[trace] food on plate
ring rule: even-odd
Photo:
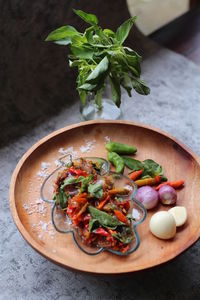
[[[137,186],[141,187],[139,186],[152,186],[158,184],[161,180],[161,176],[156,176],[152,178],[146,178],[137,180],[134,182],[138,185]]]
[[[118,154],[133,154],[137,152],[137,148],[136,147],[125,144],[124,144],[117,142],[108,142],[106,145],[106,150],[110,152],[116,152]]]
[[[130,173],[129,174],[128,176],[131,180],[136,181],[134,180],[138,179],[138,176],[139,178],[142,174],[144,170],[142,168],[141,170],[137,170]]]
[[[122,158],[116,153],[114,152],[108,152],[108,161],[109,161],[115,166],[116,170],[115,169],[116,173],[122,173],[123,175],[124,169],[124,162]]]
[[[73,223],[74,228],[76,228],[82,240],[87,246],[96,247],[104,247],[124,253],[130,249],[130,245],[134,238],[132,222],[132,216],[130,213],[132,200],[128,197],[133,187],[129,185],[118,186],[121,184],[115,182],[115,177],[120,178],[124,176],[112,173],[101,176],[99,174],[99,168],[98,164],[91,161],[86,160],[82,158],[78,161],[71,162],[71,165],[67,165],[62,172],[60,172],[55,183],[54,190],[54,199],[58,205],[62,208]]]
[[[178,227],[184,225],[187,219],[187,211],[185,207],[181,206],[176,206],[172,208],[167,211],[171,214],[172,214],[175,220],[176,226]]]
[[[150,230],[152,233],[152,234],[161,239],[170,239],[174,237],[176,233],[176,225],[174,217],[169,212],[165,211],[159,211],[152,216],[149,224]]]
[[[176,203],[177,199],[177,195],[176,190],[172,187],[168,185],[165,185],[161,187],[158,192],[159,198],[162,204],[167,205],[171,205]]]
[[[158,205],[158,192],[153,189],[152,187],[148,186],[144,186],[138,189],[136,194],[135,199],[142,203],[146,209],[151,209]]]
[[[181,188],[184,184],[184,180],[176,180],[178,181],[173,181],[169,182],[167,181],[163,183],[162,183],[155,188],[157,190],[159,190],[162,186],[167,185],[173,187],[175,189]]]

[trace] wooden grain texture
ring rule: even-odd
[[[200,237],[200,171],[199,158],[192,151],[169,135],[153,128],[152,127],[126,121],[91,121],[69,126],[54,132],[41,140],[27,151],[18,164],[13,174],[10,187],[10,208],[15,223],[26,241],[37,251],[48,259],[60,265],[74,270],[100,274],[115,274],[128,273],[152,267],[168,261],[172,259],[192,245]],[[30,204],[33,200],[39,197],[39,192],[41,180],[38,180],[37,172],[41,167],[41,162],[51,162],[51,172],[55,167],[54,162],[58,157],[58,149],[61,147],[66,148],[72,146],[78,151],[79,155],[88,156],[88,154],[82,155],[80,151],[80,146],[85,144],[85,140],[96,140],[95,146],[89,154],[89,156],[98,156],[106,158],[105,143],[105,136],[109,136],[112,140],[134,145],[138,148],[138,152],[134,157],[143,160],[149,158],[153,159],[160,163],[163,167],[166,175],[170,180],[185,178],[185,186],[183,190],[178,191],[178,200],[177,204],[185,206],[188,212],[188,221],[182,228],[178,230],[174,239],[166,241],[160,240],[151,235],[148,224],[151,216],[155,211],[169,209],[161,205],[153,211],[149,212],[146,220],[138,227],[138,231],[141,238],[141,244],[138,250],[134,253],[126,257],[119,257],[106,252],[93,257],[86,255],[79,250],[74,243],[70,234],[66,235],[64,234],[56,233],[53,239],[47,233],[41,241],[38,230],[32,225],[41,222],[49,222],[51,205],[46,204],[47,210],[45,215],[34,213],[29,215],[23,206],[26,203]]]

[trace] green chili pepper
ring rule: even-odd
[[[120,157],[117,153],[113,152],[108,152],[108,159],[116,168],[116,173],[122,173],[123,175],[124,169],[124,162],[123,158]]]
[[[99,222],[99,224],[105,227],[112,229],[116,229],[118,227],[116,226],[124,225],[124,223],[123,223],[114,217],[103,211],[99,210],[92,206],[89,206],[88,209],[90,213],[92,218]],[[91,227],[93,226],[91,225],[90,225]]]
[[[118,154],[133,154],[138,151],[137,150],[136,147],[125,144],[123,144],[116,142],[110,142],[106,144],[106,150],[110,152],[116,152]]]

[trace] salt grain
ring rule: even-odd
[[[63,155],[67,155],[68,154],[72,155],[73,158],[77,158],[78,157],[78,153],[76,150],[75,152],[73,146],[69,147],[67,149],[61,148],[58,150],[59,153]]]
[[[86,145],[84,146],[83,144],[80,148],[80,151],[83,153],[90,152],[94,147],[95,142],[96,144],[96,140],[91,140],[93,141],[86,141]]]
[[[44,171],[50,167],[51,165],[51,164],[47,162],[43,162],[42,161],[41,166],[42,171]]]
[[[112,139],[108,136],[105,136],[104,138],[106,142],[110,142],[111,140]]]

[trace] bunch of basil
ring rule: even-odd
[[[141,69],[140,65],[141,61],[141,57],[135,51],[128,47],[122,46],[128,35],[135,21],[136,17],[132,17],[126,21],[117,29],[116,33],[109,29],[103,29],[99,26],[97,17],[93,14],[89,14],[79,10],[74,10],[75,14],[77,15],[87,23],[92,25],[86,29],[84,33],[79,32],[73,27],[69,25],[63,26],[53,31],[47,36],[46,41],[54,42],[60,45],[70,45],[71,53],[69,56],[69,63],[70,67],[77,67],[78,69],[77,87],[83,107],[86,103],[86,98],[87,94],[95,93],[95,102],[101,110],[102,102],[102,92],[105,86],[106,79],[109,78],[112,94],[112,101],[119,107],[121,103],[121,85],[126,91],[130,97],[132,88],[140,94],[145,95],[149,94],[150,90],[144,81],[140,79]]]

